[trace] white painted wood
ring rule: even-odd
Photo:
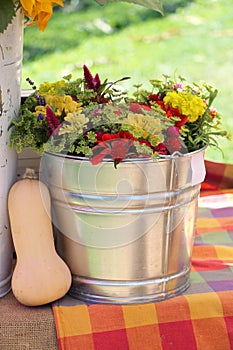
[[[22,11],[18,11],[16,16],[4,32],[0,34],[0,296],[4,295],[10,290],[11,282],[13,249],[9,222],[8,215],[7,204],[8,190],[16,179],[17,169],[17,157],[15,151],[9,148],[9,142],[10,132],[8,128],[11,122],[18,114],[20,103],[21,77],[22,50],[23,40],[23,18]]]

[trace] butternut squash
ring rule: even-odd
[[[21,303],[28,306],[37,306],[49,303],[64,296],[69,289],[71,284],[71,274],[69,269],[63,260],[58,255],[55,249],[52,226],[50,218],[51,201],[49,192],[45,184],[36,179],[35,172],[28,168],[24,178],[14,183],[9,192],[8,199],[8,209],[13,241],[17,258],[15,267],[12,277],[12,291],[17,300]]]

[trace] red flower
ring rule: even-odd
[[[142,105],[143,109],[147,110],[151,110],[151,106],[149,105]]]
[[[169,117],[169,118],[174,116],[179,117],[181,116],[181,114],[179,110],[177,109],[179,108],[174,108],[170,106],[169,106],[163,110],[167,111],[166,112],[167,117]]]
[[[158,94],[153,94],[149,95],[149,100],[152,101],[156,102],[160,99],[159,98]]]
[[[210,108],[210,111],[209,109],[211,117],[214,119],[215,118],[217,114],[217,110],[213,108]]]
[[[162,110],[165,111],[167,117],[169,118],[176,117],[180,118],[180,120],[175,122],[175,126],[179,128],[186,123],[188,119],[187,116],[181,114],[178,108],[174,108],[170,106],[166,107],[165,106],[163,101],[158,99],[158,95],[154,94],[152,95],[150,95],[150,100],[156,102],[157,106],[158,104]]]
[[[91,162],[94,166],[95,165],[99,164],[104,158],[109,157],[114,160],[115,167],[122,159],[126,158],[128,150],[133,146],[133,140],[118,138],[119,139],[115,139],[104,141],[106,142],[100,142],[96,147],[95,145],[92,149],[94,154],[92,158],[91,157]]]
[[[105,133],[101,131],[99,131],[96,133],[97,141],[98,143],[114,139],[122,139],[120,138],[127,139],[135,139],[131,133],[127,131],[121,131],[115,134]]]
[[[96,103],[101,104],[108,103],[108,99],[104,97],[103,97],[100,95],[99,95],[95,98],[97,99],[93,99],[93,102],[98,102]]]
[[[160,144],[155,147],[154,146],[154,151],[158,153],[163,155],[167,155],[168,153],[167,149],[164,143],[160,143]]]
[[[169,137],[171,138],[168,138],[165,142],[166,147],[169,152],[169,154],[173,154],[174,152],[179,151],[182,147],[181,143],[179,139],[174,137]]]
[[[122,140],[117,140],[113,141],[111,147],[112,145],[111,156],[114,161],[115,161],[119,162],[126,157],[127,153],[127,149],[131,146],[132,146],[132,142],[127,140],[128,139],[120,139]]]
[[[166,109],[164,105],[164,103],[161,99],[161,101],[159,100],[155,102],[157,103],[156,104],[160,106],[162,110],[166,111]]]
[[[120,138],[129,139],[131,139],[136,140],[132,134],[130,132],[126,131],[120,131],[119,134]]]
[[[138,139],[138,140],[140,144],[144,144],[151,148],[151,145],[149,141],[147,140]]]
[[[106,141],[114,139],[118,138],[117,139],[120,137],[118,132],[117,134],[104,133],[102,136],[102,140],[103,142]]]
[[[179,128],[183,125],[188,121],[188,117],[184,115],[180,115],[180,121],[176,121],[175,124],[175,126]]]
[[[103,148],[103,146],[99,153],[95,154],[91,159],[91,163],[94,165],[96,165],[102,162],[103,159],[108,155],[109,155],[109,150],[107,148]],[[97,147],[99,146],[96,146],[92,149],[94,150],[98,150]]]
[[[138,113],[138,114],[141,113],[141,107],[138,103],[132,102],[131,102],[129,106],[129,109],[131,112]]]
[[[96,135],[97,142],[102,141],[102,137],[104,133],[103,131],[98,131],[97,130]]]
[[[175,126],[179,128],[184,124],[186,123],[188,119],[187,116],[181,114],[178,108],[174,108],[171,106],[165,107],[163,100],[160,100],[159,95],[155,94],[151,94],[149,97],[149,100],[154,102],[164,111],[165,111],[167,117],[170,118],[175,117],[179,117],[180,119],[180,120],[175,122]]]

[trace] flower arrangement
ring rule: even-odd
[[[63,7],[64,5],[62,0],[0,0],[0,34],[4,31],[15,16],[16,12],[21,7],[25,15],[31,25],[36,24],[41,31],[45,30],[49,20],[53,13],[53,6],[58,5]],[[161,0],[123,0],[130,3],[135,3],[162,13],[163,13],[162,4]],[[101,5],[103,5],[108,2],[120,1],[118,0],[95,0]]]
[[[116,84],[129,78],[123,78],[116,82],[111,83],[106,80],[102,83],[98,74],[93,76],[88,68],[84,66],[84,76],[75,80],[70,75],[59,81],[52,83],[43,83],[37,90],[30,78],[28,80],[34,90],[21,107],[20,116],[12,122],[11,145],[19,153],[26,147],[30,147],[35,151],[41,154],[45,151],[50,151],[90,158],[92,164],[97,164],[104,160],[114,161],[115,166],[123,160],[135,158],[151,158],[155,159],[162,156],[168,156],[178,152],[183,153],[192,152],[208,145],[217,146],[216,136],[229,136],[226,131],[221,130],[221,116],[211,104],[217,95],[217,90],[208,84],[190,84],[180,76],[178,81],[174,81],[168,76],[164,76],[164,80],[151,80],[152,90],[144,90],[140,84],[135,85],[136,90],[131,96]]]

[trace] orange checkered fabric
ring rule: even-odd
[[[192,257],[191,284],[190,288],[182,295],[164,301],[145,304],[131,305],[117,305],[87,304],[67,296],[53,304],[53,309],[57,333],[59,350],[212,350],[229,350],[233,349],[233,179],[232,166],[221,166],[223,174],[212,177],[218,171],[211,165],[210,170],[207,169],[206,184],[212,186],[207,191],[203,191],[199,203],[199,208],[196,231],[195,243]],[[227,185],[232,188],[226,189]]]
[[[219,163],[206,160],[205,162],[206,170],[206,175],[204,183],[202,185],[202,190],[209,189],[216,189],[233,188],[233,164],[231,164]]]

